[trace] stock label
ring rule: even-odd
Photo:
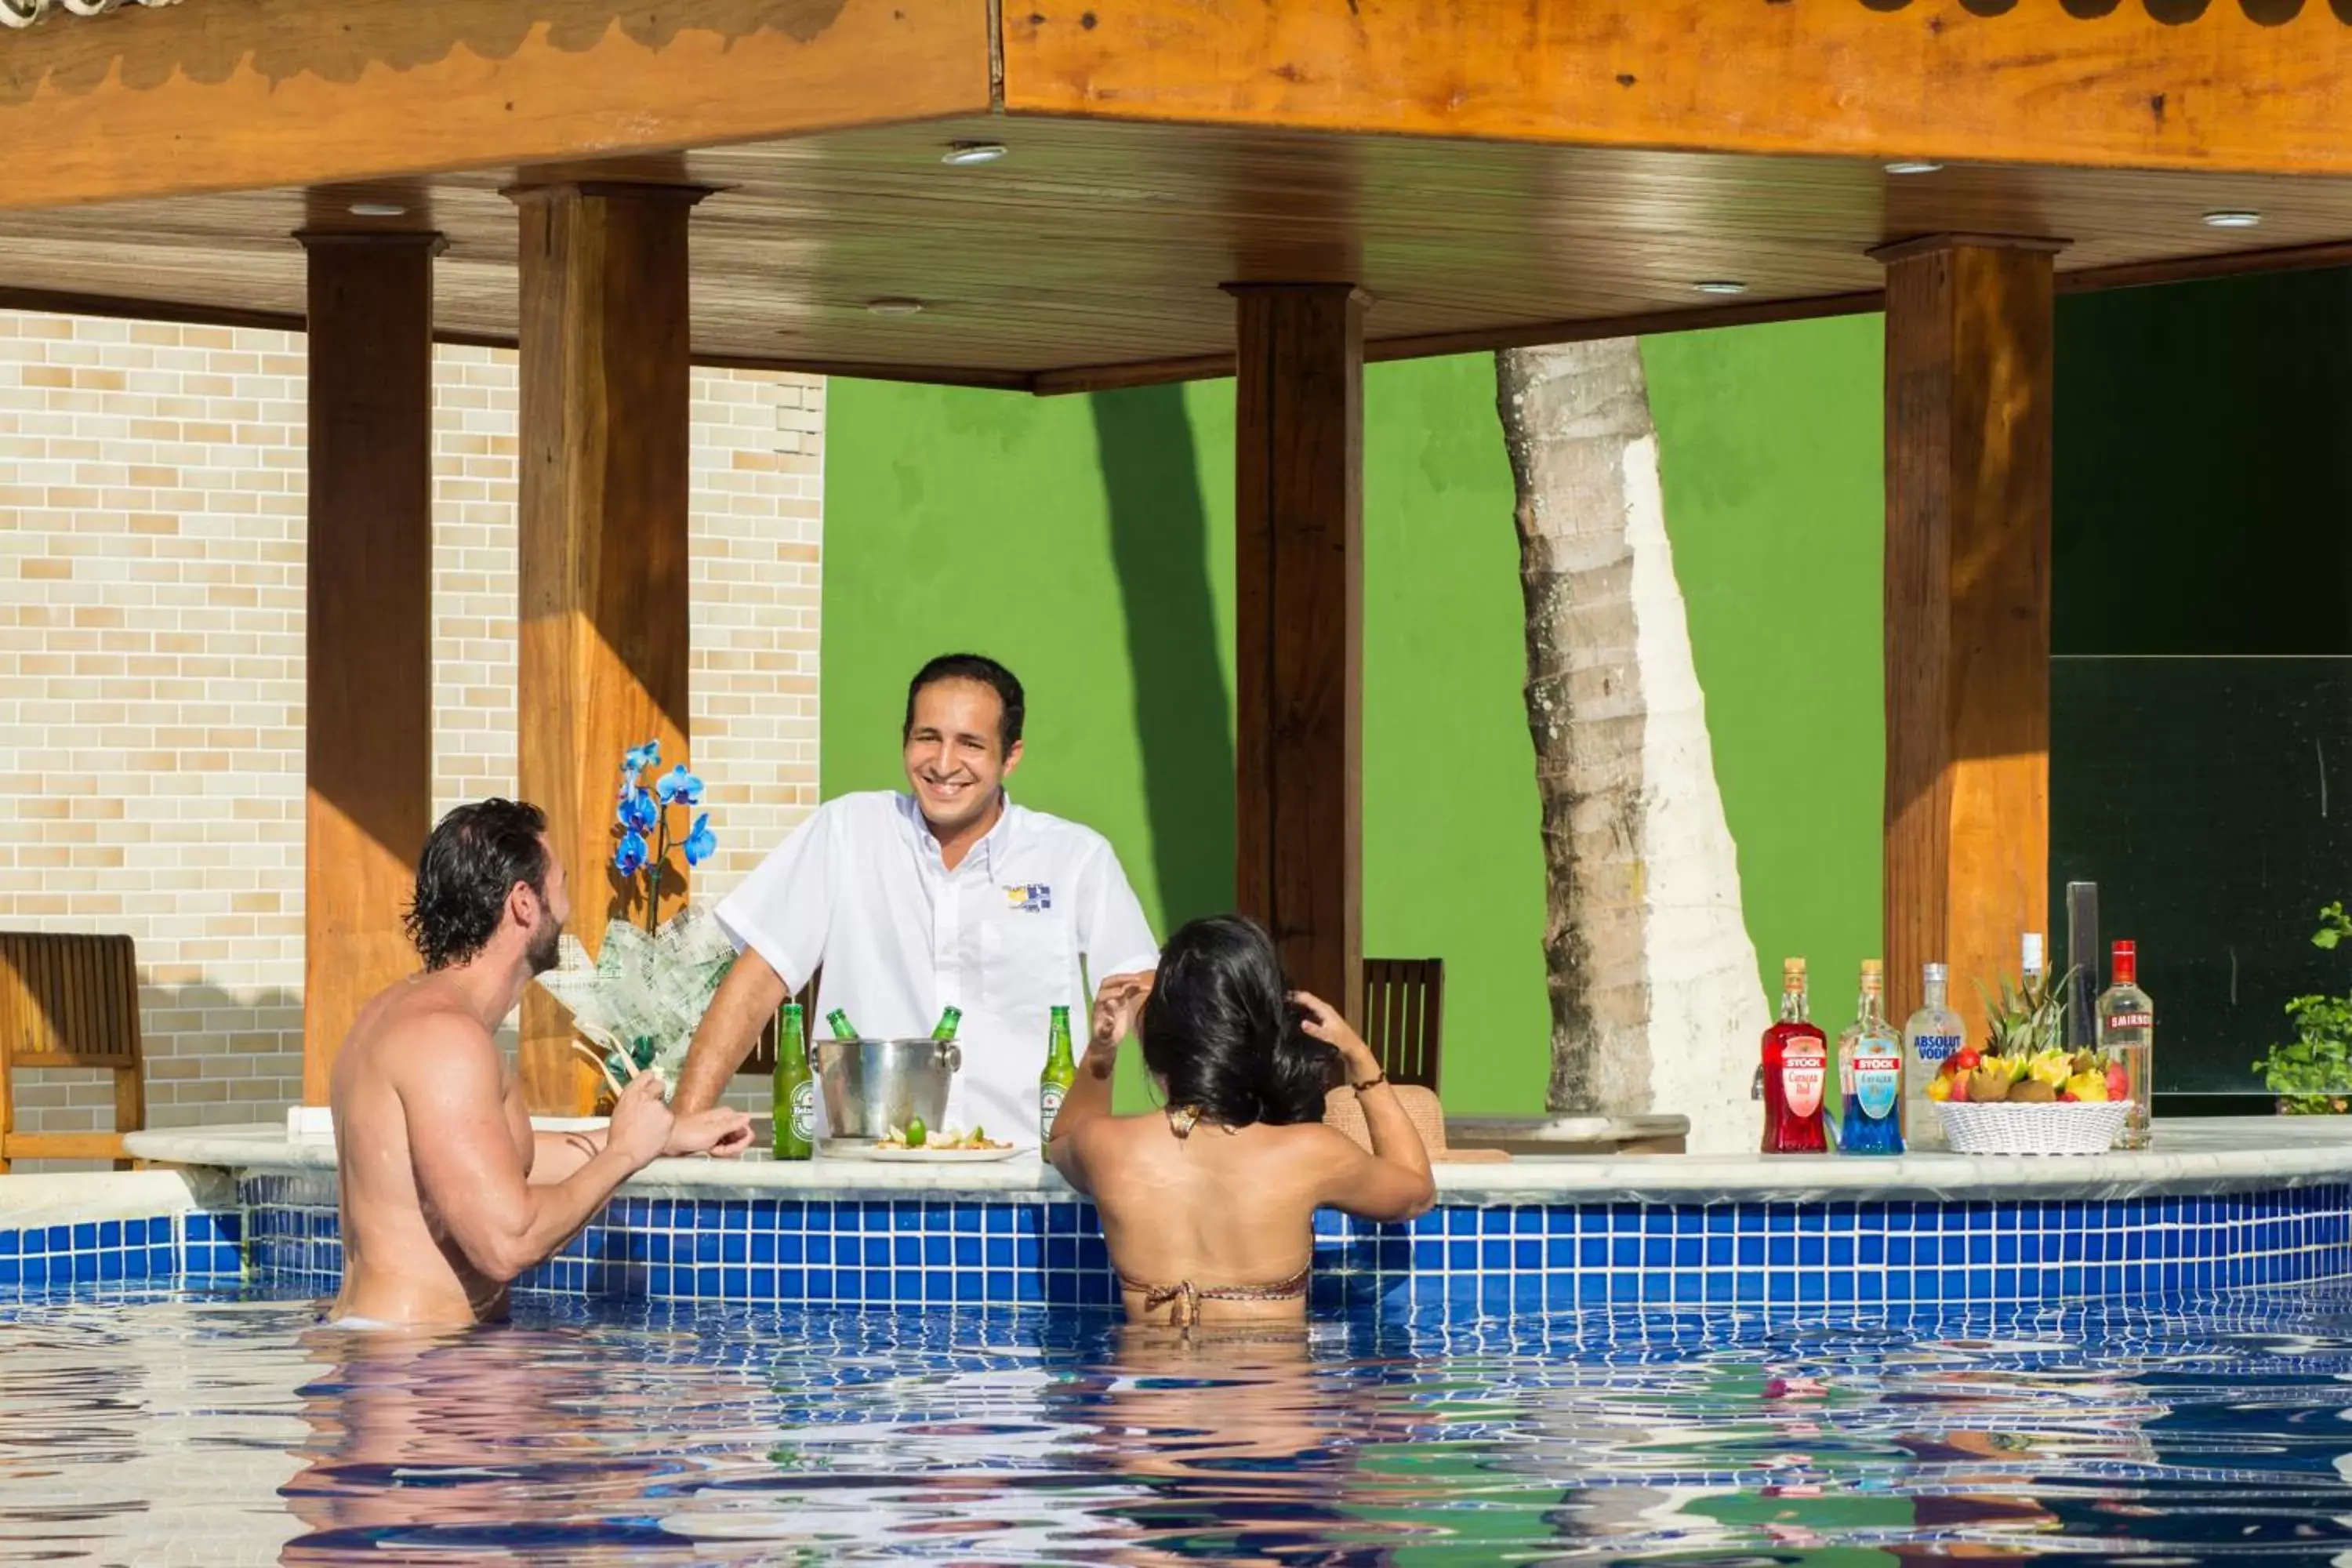
[[[1793,1041],[1784,1051],[1782,1071],[1784,1099],[1790,1112],[1800,1118],[1813,1115],[1821,1106],[1825,1079],[1826,1058],[1823,1050],[1808,1044],[1802,1049]]]
[[[1857,1055],[1853,1059],[1853,1091],[1863,1113],[1874,1120],[1883,1120],[1893,1112],[1899,1096],[1901,1074],[1899,1058],[1890,1055]]]

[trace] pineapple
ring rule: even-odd
[[[2045,1078],[2049,1068],[2046,1064],[2042,1074],[2031,1071],[2038,1059],[2045,1064],[2064,1058],[2060,1048],[2065,1011],[2065,991],[2074,973],[2072,969],[2058,977],[2031,985],[2014,984],[2005,976],[2000,978],[1998,1002],[1979,986],[1989,1019],[1985,1054],[1989,1066],[1995,1058],[2014,1085]],[[2013,1100],[2021,1098],[2012,1093],[2006,1097]]]

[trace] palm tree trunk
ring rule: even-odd
[[[1528,660],[1526,700],[1537,764],[1548,880],[1546,956],[1553,1022],[1548,1108],[1556,1113],[1689,1115],[1693,1152],[1751,1146],[1757,1134],[1748,1089],[1766,1004],[1741,910],[1738,863],[1714,776],[1708,733],[1663,515],[1655,431],[1635,339],[1618,340],[1498,353],[1498,407],[1516,483]]]

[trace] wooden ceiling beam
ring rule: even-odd
[[[0,171],[0,210],[68,205],[152,195],[396,179],[437,171],[660,153],[839,128],[987,111],[992,104],[989,0],[223,0],[119,13],[89,22],[9,35],[0,51],[0,138],[24,150]]]
[[[1031,371],[1003,371],[940,363],[904,363],[776,354],[697,353],[697,366],[949,385],[1061,395],[1231,376],[1235,365],[1231,353],[1197,354]],[[1722,328],[1875,311],[1883,308],[1883,293],[1874,289],[1793,300],[1743,301],[1607,318],[1560,320],[1463,331],[1367,340],[1363,353],[1368,363],[1611,337]],[[2201,279],[2352,266],[2352,241],[2239,252],[2060,272],[2054,287],[2060,295]],[[0,309],[113,319],[303,332],[302,313],[0,285]],[[513,334],[436,327],[436,343],[513,350]]]
[[[1832,153],[1876,159],[2284,173],[2352,173],[2341,106],[2352,97],[2352,5],[2095,0],[1998,6],[1982,0],[1871,0],[1826,4],[1725,3],[1721,0],[1586,0],[1561,5],[1515,0],[1384,0],[1345,7],[1242,0],[1122,0],[1088,6],[1006,6],[1003,21],[1003,108],[1014,113],[1762,153]]]
[[[98,318],[304,333],[308,326],[302,312],[261,310],[16,287],[0,287],[0,309]],[[955,385],[1027,392],[1034,390],[1035,377],[1025,373],[1001,373],[947,365],[899,364],[699,353],[692,360],[698,366]],[[433,336],[436,344],[514,350],[517,342],[512,333],[488,333],[436,327]]]

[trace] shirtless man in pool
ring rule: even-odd
[[[533,1132],[516,1076],[492,1037],[531,979],[553,966],[568,904],[564,875],[545,837],[543,816],[532,805],[494,799],[456,808],[431,833],[420,859],[408,927],[425,968],[368,1002],[341,1047],[330,1085],[337,1146],[345,1279],[332,1315],[347,1327],[463,1326],[504,1315],[509,1284],[577,1232],[625,1178],[661,1155],[737,1152],[750,1141],[749,1118],[720,1108],[674,1120],[652,1075],[638,1077],[621,1096],[608,1128],[589,1133]]]

